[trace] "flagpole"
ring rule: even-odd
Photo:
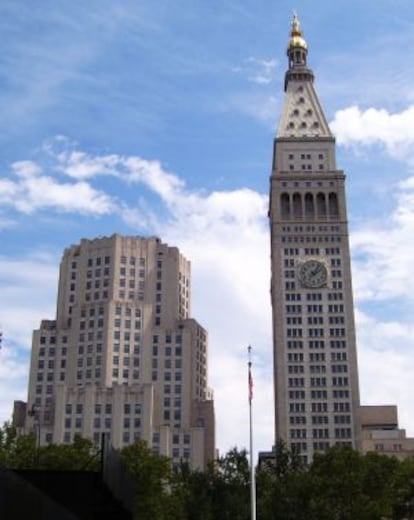
[[[248,348],[248,375],[249,409],[249,424],[250,452],[250,487],[251,509],[251,520],[256,520],[256,502],[255,479],[255,473],[253,455],[253,437],[252,414],[253,383],[251,371],[252,364],[251,359],[251,345]]]

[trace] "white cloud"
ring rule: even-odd
[[[31,161],[26,160],[24,161],[18,161],[12,164],[12,168],[15,174],[19,177],[26,179],[30,179],[39,176],[41,172],[41,168],[35,163]]]
[[[0,181],[0,207],[11,207],[25,214],[31,214],[38,210],[51,209],[63,212],[71,212],[83,214],[94,214],[101,215],[113,212],[117,207],[108,195],[94,189],[86,182],[66,183],[60,183],[51,177],[42,174],[42,170],[39,165],[31,161],[20,161],[13,164],[12,168],[19,180],[4,179]]]
[[[251,82],[261,85],[268,85],[274,80],[275,76],[275,70],[278,65],[278,61],[275,59],[270,59],[270,60],[254,58],[250,57],[246,62],[251,65],[250,69],[254,69],[256,70],[250,70],[248,78]]]
[[[116,166],[118,165],[119,159],[117,155],[110,155],[99,157],[92,157],[84,152],[78,151],[73,151],[69,152],[62,152],[55,157],[59,160],[61,170],[67,175],[76,179],[88,179],[97,175],[117,175]]]
[[[414,436],[413,406],[411,394],[408,390],[411,386],[412,375],[414,368],[414,359],[412,355],[412,339],[414,335],[414,326],[409,319],[406,323],[399,317],[391,321],[383,322],[358,310],[356,314],[357,319],[360,389],[362,404],[374,405],[385,404],[393,404],[398,405],[399,413],[399,426],[408,430],[409,435]]]
[[[56,170],[70,177],[77,179],[90,179],[101,176],[113,176],[124,182],[133,183],[142,183],[166,200],[170,199],[175,192],[184,188],[185,183],[175,175],[165,171],[158,160],[149,161],[137,156],[131,156],[125,157],[117,154],[103,155],[92,155],[73,148],[74,144],[67,139],[61,140],[57,143],[64,146],[64,150],[56,152],[52,144],[48,144],[45,148],[47,152],[56,162],[55,166]]]
[[[13,400],[26,400],[28,376],[32,331],[38,328],[42,319],[53,319],[55,310],[58,270],[57,259],[51,253],[34,253],[29,256],[19,258],[0,256],[0,283],[1,287],[0,310],[0,328],[3,333],[2,349],[0,351],[0,423],[11,419]]]
[[[1,425],[6,421],[11,420],[14,400],[21,400],[25,401],[27,398],[28,358],[21,358],[16,351],[8,348],[7,344],[0,351],[0,411]]]
[[[407,301],[414,302],[414,279],[412,275],[412,260],[414,256],[414,243],[412,239],[414,235],[414,183],[411,177],[397,185],[395,190],[396,206],[392,214],[384,219],[376,222],[368,222],[352,233],[351,242],[354,258],[353,266],[354,272],[354,286],[357,297],[362,300],[383,300],[391,298],[402,297]]]
[[[127,173],[126,179],[130,182],[141,182],[151,189],[166,201],[174,199],[177,193],[184,189],[185,183],[175,175],[166,172],[158,161],[148,161],[138,157],[130,157],[122,161],[122,164],[126,167]]]
[[[373,145],[381,145],[392,157],[408,161],[412,163],[411,157],[414,144],[414,135],[413,131],[414,119],[414,104],[399,113],[391,113],[384,109],[369,108],[363,111],[358,106],[352,106],[336,112],[334,119],[330,124],[331,129],[336,136],[338,144],[359,147]]]
[[[268,59],[249,57],[244,61],[243,65],[235,66],[231,68],[231,71],[236,74],[242,74],[251,82],[260,85],[268,85],[275,79],[275,70],[279,63],[277,59]]]
[[[0,256],[0,283],[1,287],[0,310],[0,325],[3,329],[5,341],[27,349],[31,347],[31,335],[33,329],[38,328],[41,319],[54,317],[58,272],[58,260],[51,254],[31,255],[27,257],[17,258]]]

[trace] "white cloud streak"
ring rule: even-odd
[[[31,161],[21,161],[13,164],[12,169],[17,180],[11,179],[4,179],[0,181],[0,207],[10,207],[25,214],[31,214],[39,210],[52,209],[63,212],[71,212],[83,214],[94,214],[101,215],[113,212],[115,207],[110,196],[94,189],[88,184],[84,182],[68,183],[60,183],[50,176],[44,175],[40,166]]]

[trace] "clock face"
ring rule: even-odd
[[[317,288],[321,287],[326,284],[328,276],[328,272],[325,264],[317,260],[308,260],[300,265],[298,274],[301,282],[304,286],[311,288]]]

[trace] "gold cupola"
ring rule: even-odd
[[[307,44],[303,36],[298,17],[295,12],[292,19],[290,37],[287,48],[288,64],[288,69],[285,78],[285,90],[289,81],[299,81],[308,80],[313,82],[313,73],[307,66],[307,55],[308,51]]]
[[[289,69],[305,68],[307,59],[307,45],[305,40],[303,37],[302,32],[297,14],[294,12],[291,24],[291,30],[290,39],[288,44],[287,53],[289,60]]]
[[[293,48],[300,48],[307,49],[307,45],[302,35],[302,32],[300,27],[300,23],[298,17],[294,12],[291,24],[291,37],[288,46],[288,51]]]

